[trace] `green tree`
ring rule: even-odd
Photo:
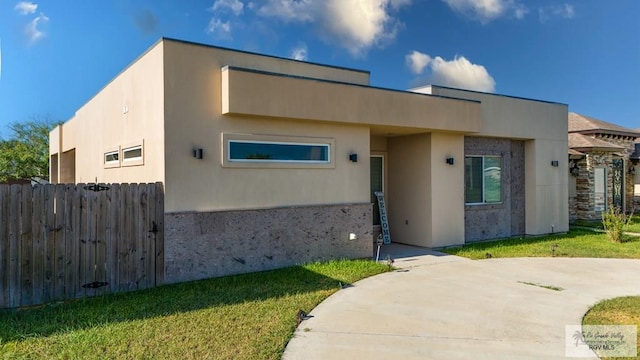
[[[25,122],[15,122],[10,124],[9,127],[13,134],[12,138],[6,140],[0,139],[0,183],[12,179],[29,179],[37,177],[48,179],[49,169],[49,132],[57,124],[49,119],[34,118]]]

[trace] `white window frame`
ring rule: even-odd
[[[251,167],[274,168],[335,168],[334,156],[335,140],[331,138],[296,137],[273,135],[245,134],[238,134],[222,133],[222,167]],[[231,145],[234,143],[268,144],[283,145],[320,146],[326,147],[327,153],[327,160],[289,160],[267,159],[231,159]]]
[[[121,166],[121,162],[120,149],[119,147],[114,147],[116,148],[111,148],[106,150],[103,154],[103,164],[104,168],[116,168]],[[107,161],[107,156],[116,154],[118,159],[114,160]]]
[[[480,202],[466,202],[465,198],[465,205],[498,205],[503,203],[503,188],[504,186],[503,181],[504,161],[502,156],[498,155],[465,155],[464,159],[469,158],[482,158],[482,191],[481,189],[482,201]],[[486,202],[486,188],[484,172],[485,170],[485,158],[496,158],[500,160],[500,201],[496,202]],[[465,193],[466,191],[466,183],[465,184]],[[466,174],[464,180],[466,182]]]
[[[122,147],[121,153],[122,157],[122,166],[133,166],[144,165],[144,144],[142,140],[137,142],[128,144]],[[136,150],[140,150],[140,156],[130,158],[126,158],[125,153]]]

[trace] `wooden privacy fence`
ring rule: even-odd
[[[0,309],[40,304],[53,301],[86,297],[121,291],[129,291],[152,287],[162,283],[164,274],[164,196],[162,183],[145,184],[91,184],[25,185],[0,185]]]

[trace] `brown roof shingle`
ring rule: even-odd
[[[640,137],[640,133],[636,131],[614,124],[597,119],[572,112],[570,112],[568,118],[568,133],[603,133],[627,136],[636,137]]]
[[[576,133],[568,133],[568,144],[570,149],[591,149],[596,148],[601,150],[610,151],[614,151],[623,150],[624,147],[607,142],[603,140],[587,136],[582,134]]]

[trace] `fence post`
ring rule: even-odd
[[[8,185],[0,184],[0,308],[6,308],[10,306],[9,301],[9,242],[8,229],[9,217],[8,208],[9,210],[10,188]]]

